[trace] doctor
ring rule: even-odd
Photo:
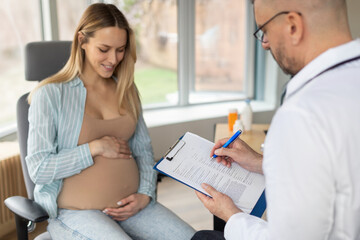
[[[350,33],[345,0],[253,0],[256,23],[259,27],[254,36],[261,41],[264,49],[269,50],[284,72],[294,76],[288,84],[283,104],[276,113],[272,121],[265,143],[263,157],[255,154],[245,143],[238,139],[227,149],[218,149],[226,140],[220,140],[212,151],[221,157],[217,160],[229,165],[234,161],[250,170],[264,173],[266,180],[267,214],[268,222],[246,214],[236,207],[229,197],[218,192],[210,186],[204,185],[213,198],[197,193],[199,198],[212,213],[227,221],[224,234],[212,231],[197,232],[193,239],[271,239],[283,240],[343,239],[360,239],[360,161],[358,149],[360,145],[360,40],[353,40]],[[230,161],[223,156],[229,156]]]

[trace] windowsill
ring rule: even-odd
[[[165,109],[148,110],[144,111],[144,118],[148,128],[181,123],[199,120],[209,119],[222,117],[226,117],[228,114],[228,108],[237,108],[239,113],[241,113],[241,110],[245,104],[244,101],[234,101],[230,102],[227,102],[208,104],[190,106],[182,107],[176,107]],[[251,106],[254,113],[258,112],[271,111],[275,109],[275,105],[267,103],[263,101],[252,101]]]

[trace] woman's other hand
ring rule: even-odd
[[[108,158],[117,158],[128,159],[132,157],[130,149],[128,145],[127,141],[114,137],[106,136],[102,137],[102,138],[94,140],[89,143],[90,152],[93,157],[98,156],[102,156]]]
[[[117,208],[106,208],[103,212],[110,216],[115,220],[119,221],[123,221],[129,218],[134,215],[147,206],[150,201],[150,197],[146,195],[137,193],[135,193],[121,200],[117,203],[120,206]]]

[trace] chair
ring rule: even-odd
[[[30,178],[27,168],[25,160],[27,153],[27,143],[29,123],[28,120],[28,113],[29,105],[27,102],[27,97],[29,93],[27,93],[20,97],[17,103],[17,127],[21,161],[22,168],[25,184],[27,190],[28,198],[26,198],[19,196],[14,196],[7,198],[4,202],[7,207],[15,214],[16,227],[18,240],[28,240],[28,232],[32,231],[35,227],[35,223],[47,220],[49,216],[45,210],[38,204],[34,200],[33,191],[35,185]],[[70,55],[71,41],[45,41],[41,42],[32,42],[27,44],[25,48],[25,79],[29,81],[39,81],[52,75],[60,70],[66,63]],[[46,231],[35,238],[37,240],[51,239],[50,234]]]

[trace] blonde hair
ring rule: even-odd
[[[134,67],[136,60],[136,46],[134,33],[125,17],[116,6],[109,4],[97,3],[89,6],[83,14],[75,32],[71,48],[71,53],[69,59],[63,68],[55,74],[41,81],[38,85],[30,94],[28,100],[30,104],[31,98],[35,91],[46,84],[53,83],[69,82],[82,73],[85,56],[85,51],[81,48],[81,44],[86,43],[89,38],[93,37],[95,32],[103,28],[116,26],[127,31],[127,40],[124,57],[123,59],[115,69],[114,74],[117,78],[117,89],[118,107],[125,109],[137,120],[141,110],[141,105],[138,91],[134,81]],[[81,32],[84,36],[84,40],[80,43],[77,35]]]

